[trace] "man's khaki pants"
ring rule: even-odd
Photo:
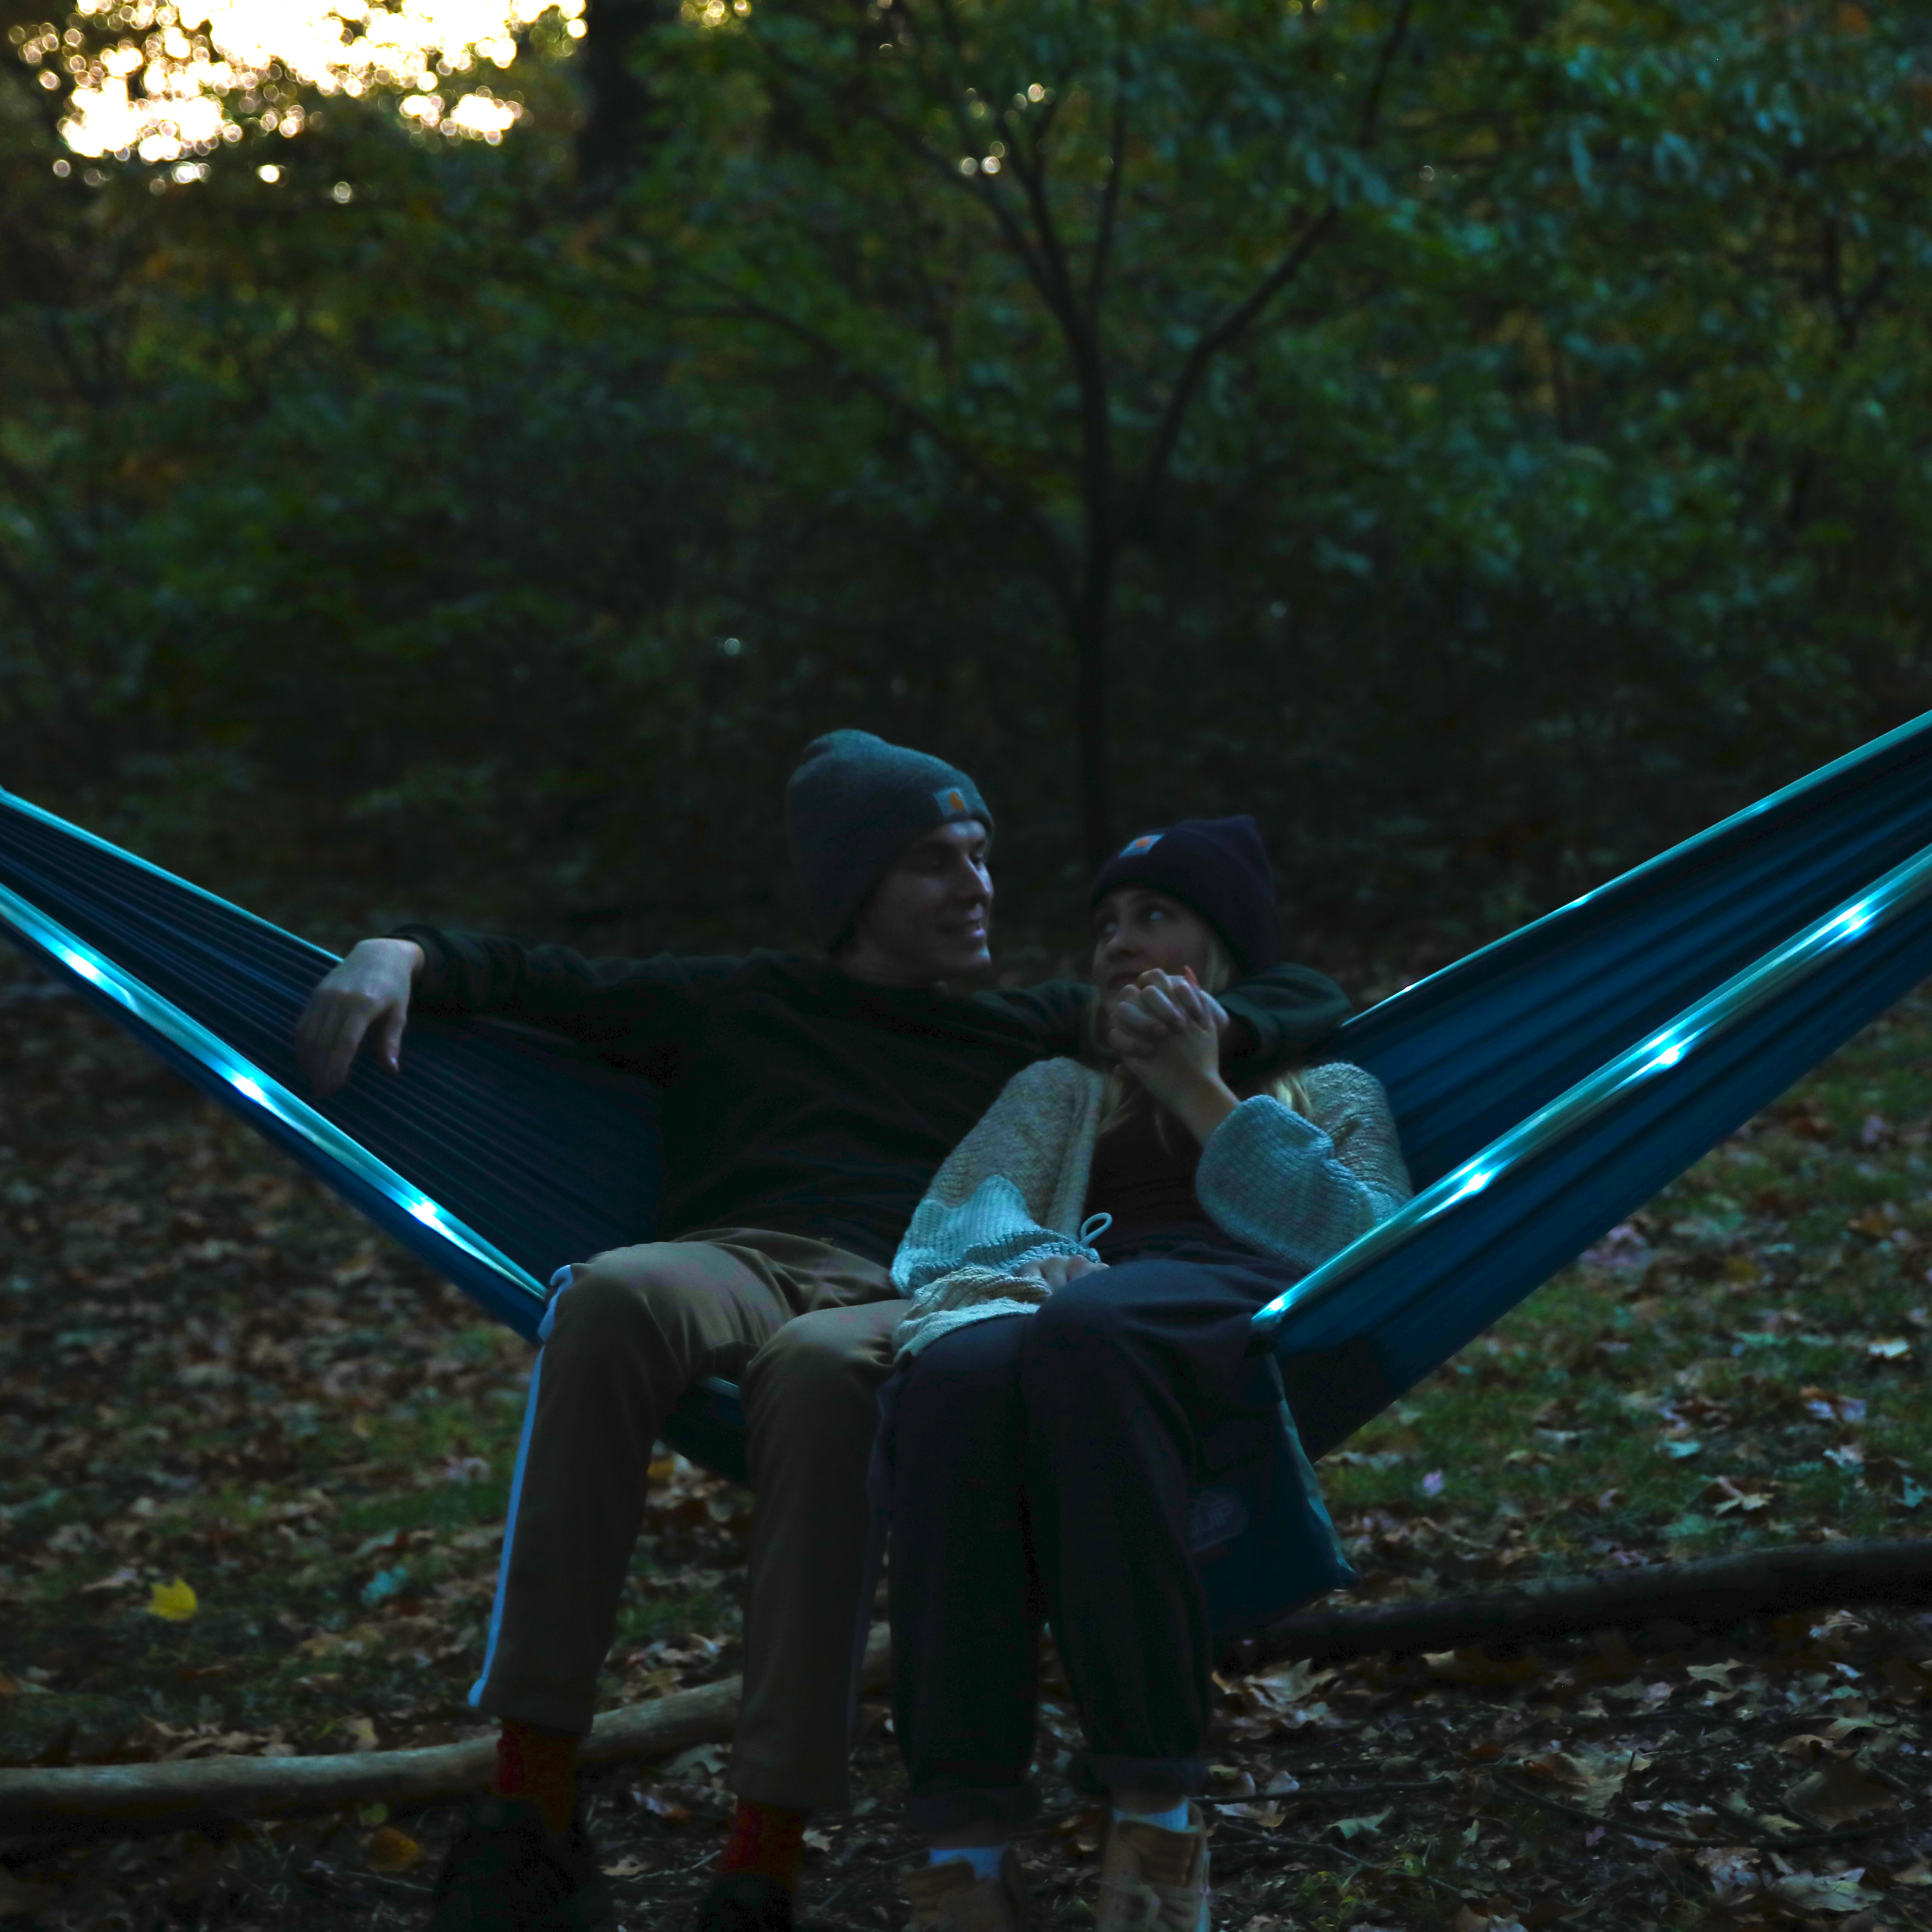
[[[608,1252],[576,1265],[532,1373],[484,1665],[470,1701],[488,1713],[580,1736],[591,1728],[596,1686],[641,1521],[652,1450],[673,1408],[694,1379],[712,1375],[740,1382],[748,1424],[749,1473],[756,1499],[748,1564],[743,1700],[729,1780],[740,1797],[811,1810],[847,1804],[853,1680],[869,1522],[866,1480],[878,1418],[876,1393],[891,1364],[890,1331],[905,1312],[884,1268],[805,1237],[724,1229]]]

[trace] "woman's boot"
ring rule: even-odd
[[[1198,1807],[1190,1806],[1190,1828],[1176,1832],[1138,1819],[1117,1820],[1111,1825],[1103,1851],[1095,1932],[1209,1932],[1209,1856],[1204,1821]]]
[[[915,1868],[905,1878],[905,1892],[911,1910],[908,1932],[1028,1932],[1030,1905],[1017,1856],[1009,1846],[1002,1856],[997,1880],[976,1879],[971,1865],[962,1858]]]

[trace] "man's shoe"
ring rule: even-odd
[[[1190,1806],[1190,1829],[1178,1832],[1138,1820],[1114,1821],[1109,1829],[1103,1852],[1095,1932],[1208,1932],[1210,1901],[1208,1844],[1204,1822],[1199,1808]]]
[[[914,1868],[906,1876],[905,1890],[910,1907],[910,1932],[1027,1932],[1031,1910],[1018,1859],[1010,1846],[1004,1852],[997,1880],[977,1880],[970,1864],[962,1858]]]
[[[432,1888],[432,1910],[427,1932],[598,1932],[610,1923],[614,1900],[588,1837],[576,1819],[563,1833],[551,1833],[532,1802],[491,1796],[475,1801]]]
[[[794,1894],[779,1881],[760,1873],[742,1870],[724,1874],[714,1880],[699,1901],[692,1922],[692,1932],[794,1932]]]

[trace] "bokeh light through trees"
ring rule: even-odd
[[[398,111],[422,129],[498,142],[523,111],[498,88],[472,80],[477,68],[508,69],[518,56],[518,36],[549,14],[571,38],[581,37],[585,0],[408,0],[393,8],[340,0],[82,0],[64,29],[50,23],[12,32],[16,57],[39,70],[41,86],[68,94],[60,130],[68,148],[80,156],[175,164],[241,138],[244,122],[287,137],[299,134],[308,115],[298,92],[359,97],[376,92],[399,95]]]

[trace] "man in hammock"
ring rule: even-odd
[[[362,1047],[395,1070],[409,1011],[497,1014],[553,1029],[661,1084],[667,1170],[658,1240],[579,1262],[547,1315],[517,1462],[487,1654],[470,1701],[502,1722],[496,1769],[436,1883],[433,1932],[588,1932],[609,1916],[609,1893],[575,1814],[575,1766],[639,1528],[654,1443],[690,1384],[714,1375],[740,1382],[756,1509],[746,1576],[743,1701],[728,1778],[740,1804],[717,1876],[698,1912],[699,1932],[782,1932],[791,1924],[806,1816],[844,1806],[868,1514],[864,1480],[898,1302],[888,1270],[895,1246],[938,1166],[1016,1071],[1042,1058],[1075,1054],[1090,989],[1070,982],[964,995],[950,988],[988,971],[992,815],[970,778],[938,759],[849,730],[815,740],[788,784],[788,824],[810,916],[827,955],[605,961],[412,926],[361,944],[318,986],[298,1029],[302,1060],[322,1091],[340,1085]],[[1227,993],[1218,1013],[1240,1065],[1258,1069],[1303,1052],[1346,1016],[1344,996],[1320,974],[1282,964]]]

